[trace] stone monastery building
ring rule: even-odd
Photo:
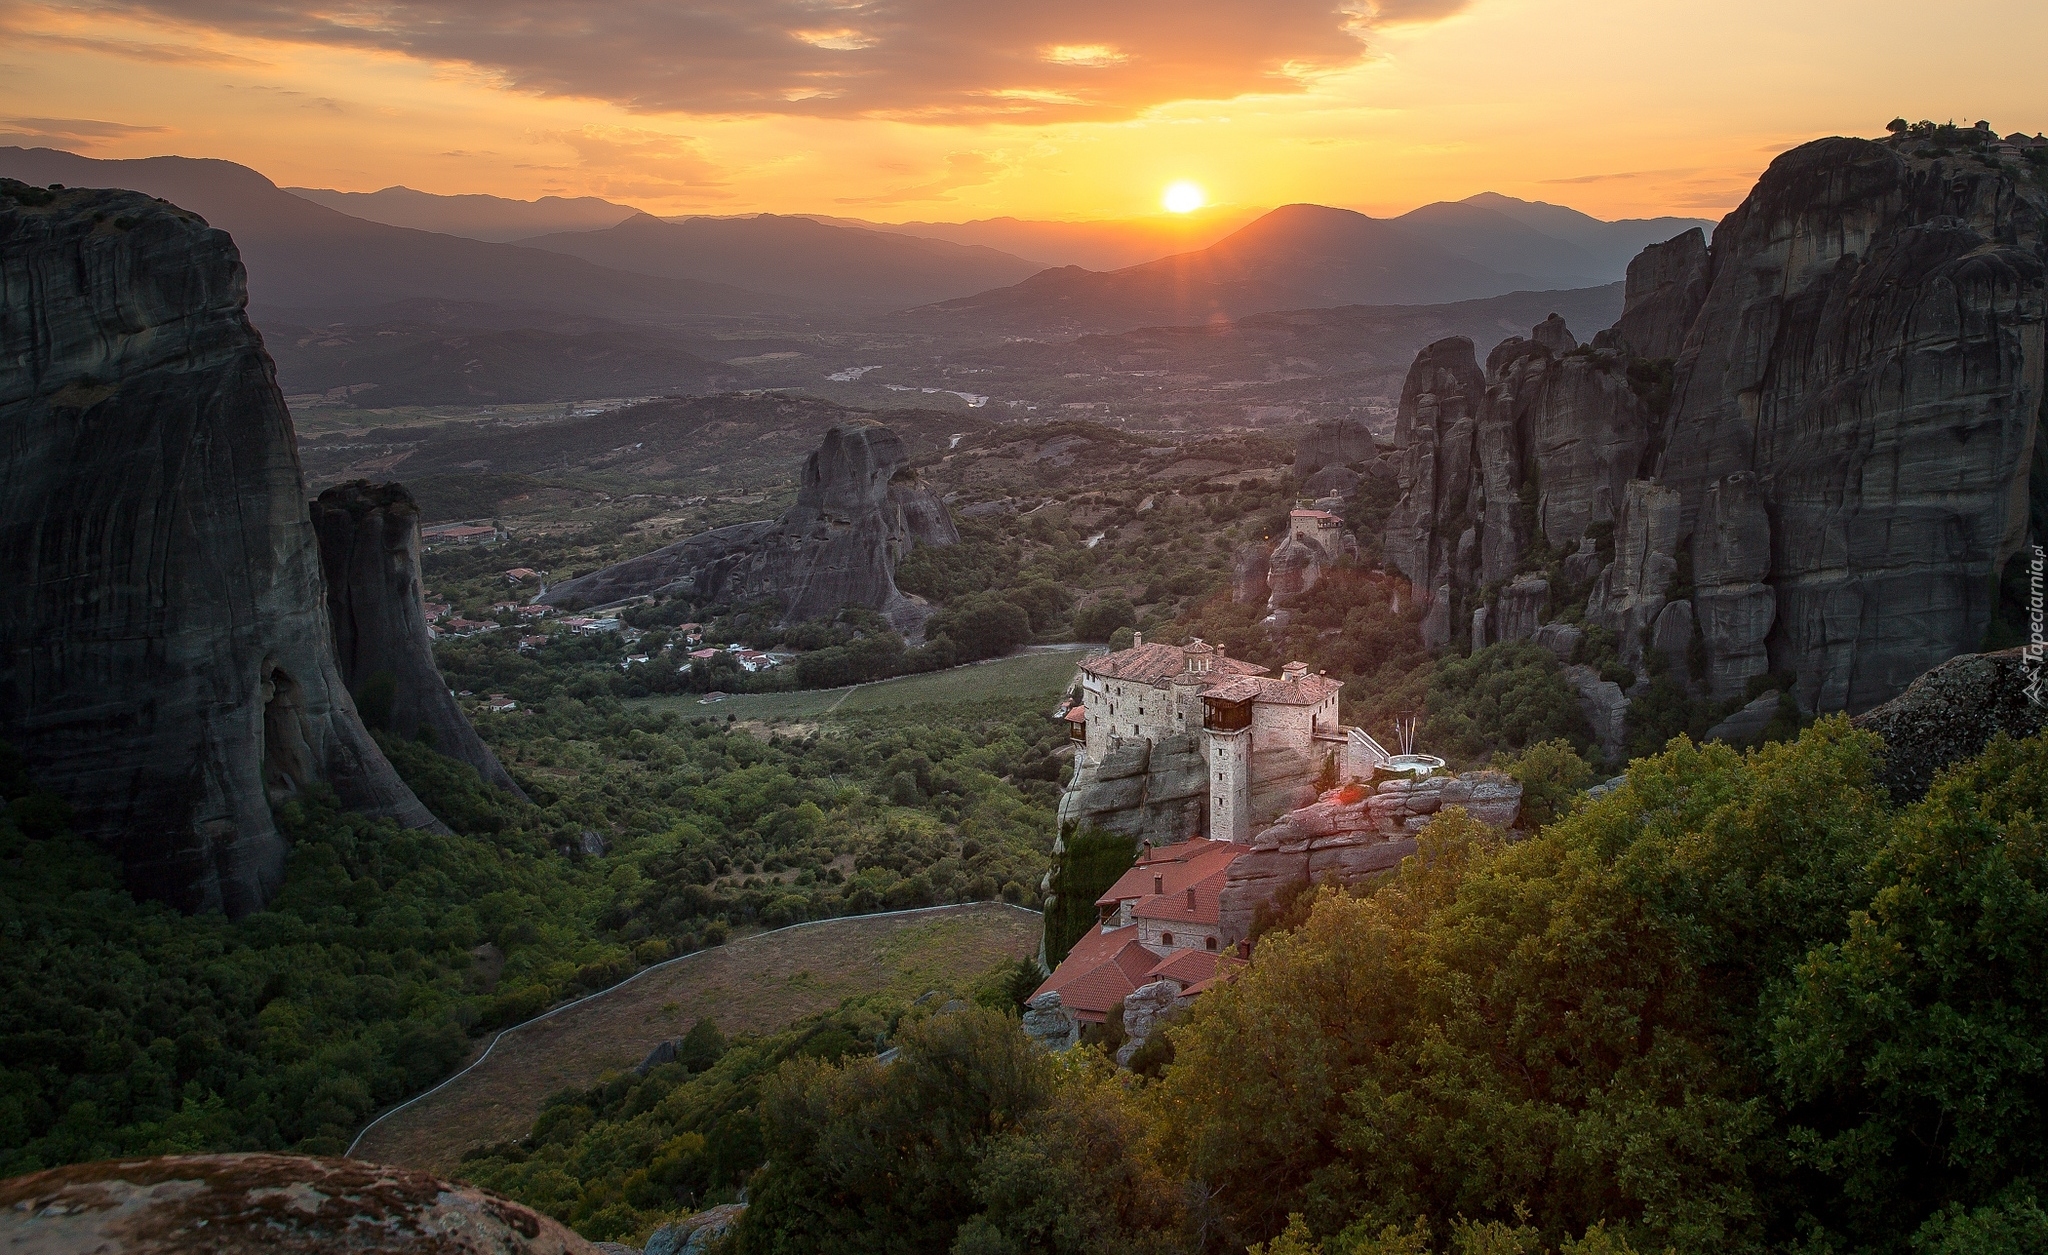
[[[1177,830],[1136,832],[1160,845],[1202,836],[1237,843],[1250,840],[1255,824],[1314,797],[1313,779],[1332,761],[1343,774],[1366,774],[1387,755],[1370,738],[1337,722],[1341,683],[1291,661],[1277,678],[1196,638],[1186,646],[1146,643],[1139,635],[1131,648],[1091,658],[1080,666],[1082,701],[1066,718],[1079,745],[1074,790],[1088,815],[1100,813],[1117,790],[1104,786],[1123,778],[1104,766],[1120,753],[1143,751],[1148,772],[1164,769],[1164,757],[1200,753],[1187,766],[1201,772],[1207,806],[1182,810]],[[1113,820],[1103,825],[1125,830]]]

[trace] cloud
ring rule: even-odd
[[[368,49],[481,68],[515,89],[546,96],[596,97],[639,112],[887,117],[940,123],[1122,118],[1167,101],[1302,91],[1315,75],[1358,64],[1375,25],[1439,20],[1463,8],[1468,0],[1000,0],[397,0],[317,7],[285,0],[51,0],[68,12],[163,20],[190,27],[271,40]]]
[[[884,206],[911,202],[952,200],[950,193],[959,188],[986,184],[1005,171],[1005,165],[978,152],[961,152],[948,155],[945,172],[936,179],[909,187],[869,196],[835,198],[837,203],[844,205]]]
[[[49,145],[76,151],[93,149],[105,141],[140,135],[167,133],[172,129],[166,126],[138,125],[88,119],[13,117],[0,119],[0,143],[35,147]]]
[[[166,43],[82,36],[23,27],[8,19],[20,15],[24,6],[4,5],[9,12],[0,19],[0,34],[4,34],[8,42],[17,46],[89,53],[154,64],[248,68],[267,68],[268,63],[246,57],[181,43]]]
[[[579,129],[538,133],[532,136],[535,141],[565,145],[577,155],[574,166],[521,165],[535,171],[583,172],[579,183],[596,195],[721,200],[730,198],[725,170],[704,156],[690,137],[643,129],[588,126]]]

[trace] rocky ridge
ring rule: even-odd
[[[324,490],[309,508],[327,586],[327,606],[340,674],[366,723],[411,740],[426,732],[437,751],[473,766],[486,782],[522,798],[526,796],[458,707],[433,659],[420,575],[420,512],[404,485],[356,480]]]
[[[233,242],[194,215],[137,193],[75,189],[54,192],[0,180],[0,392],[0,424],[12,435],[0,465],[0,529],[16,585],[0,605],[0,735],[18,746],[38,782],[72,803],[80,831],[101,839],[123,863],[132,890],[192,910],[257,911],[282,882],[286,848],[270,809],[316,783],[329,784],[348,807],[416,827],[441,827],[397,776],[363,727],[336,666],[317,542],[308,515],[293,431],[270,361],[245,313],[246,279]]]
[[[901,592],[894,583],[895,565],[917,544],[953,544],[960,538],[945,505],[907,469],[908,455],[901,440],[887,426],[835,426],[805,461],[796,501],[780,518],[719,528],[552,587],[540,600],[557,605],[603,605],[646,594],[681,594],[701,603],[773,598],[791,621],[827,617],[849,604],[877,609],[906,636],[918,632],[929,612],[924,603]]]
[[[1582,347],[1556,319],[1494,348],[1482,369],[1469,339],[1442,340],[1419,353],[1403,391],[1395,432],[1402,498],[1387,524],[1385,553],[1429,603],[1422,631],[1431,648],[1521,639],[1560,616],[1613,630],[1624,662],[1643,675],[1662,669],[1700,697],[1739,705],[1760,676],[1790,673],[1801,710],[1868,710],[1944,659],[1977,647],[1993,617],[1998,581],[2024,541],[2031,511],[2048,516],[2048,475],[2037,476],[2048,302],[2048,189],[2021,160],[1987,146],[1938,148],[1906,134],[1887,141],[1824,139],[1781,155],[1707,245],[1695,231],[1649,248],[1630,267],[1623,317]]]
[[[504,1198],[413,1170],[352,1161],[277,1154],[213,1154],[76,1164],[0,1181],[0,1247],[22,1252],[123,1252],[127,1255],[327,1255],[333,1251],[361,1255],[596,1255],[598,1248],[550,1218]]]

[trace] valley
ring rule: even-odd
[[[733,1250],[1363,1254],[1370,1251],[1967,1250],[1968,1225],[2035,1224],[2036,1068],[1972,1041],[2038,1037],[2048,1006],[2001,938],[2040,932],[2048,746],[2027,635],[2032,528],[2048,511],[2042,352],[2048,297],[2048,140],[1902,119],[1880,139],[1823,138],[1782,151],[1723,220],[1614,219],[1487,192],[1386,217],[1307,203],[1159,224],[894,223],[816,214],[651,215],[600,197],[535,201],[288,189],[233,163],[0,148],[0,345],[10,360],[0,518],[28,594],[0,609],[0,938],[0,1175],[231,1149],[375,1160],[492,1190],[591,1241],[649,1253],[714,1214]]]

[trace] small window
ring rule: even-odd
[[[1210,951],[1218,951],[1218,941],[1216,937],[1210,936],[1205,939],[1206,948]]]
[[[1162,932],[1161,937],[1161,944],[1167,946],[1173,945],[1173,934],[1170,932]]]

